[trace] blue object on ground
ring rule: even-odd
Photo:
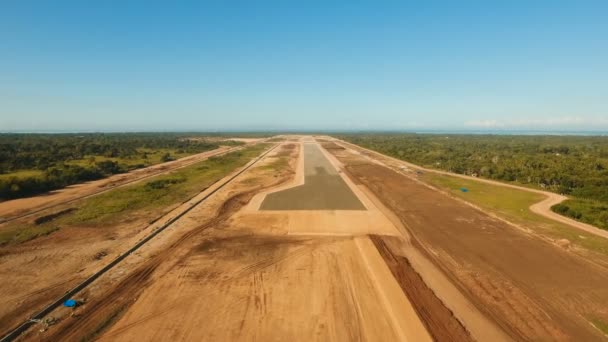
[[[468,192],[468,189],[463,187],[459,189],[463,192]]]
[[[77,301],[72,299],[70,299],[66,300],[63,304],[64,306],[69,307],[76,307],[77,305]]]

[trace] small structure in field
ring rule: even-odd
[[[76,308],[74,307],[78,306],[78,302],[76,300],[72,299],[68,299],[62,304],[66,307]]]

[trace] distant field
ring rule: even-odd
[[[88,166],[99,162],[108,161],[117,163],[129,169],[133,169],[144,166],[153,165],[164,162],[163,158],[172,160],[182,158],[192,154],[184,151],[171,148],[162,148],[158,149],[146,148],[137,148],[137,154],[126,158],[101,156],[97,155],[89,155],[82,158],[68,161],[65,164],[69,165]]]
[[[603,229],[608,229],[608,163],[608,138],[603,136],[518,136],[434,134],[353,134],[336,136],[342,139],[396,158],[430,168],[486,178],[550,191],[571,196],[571,200],[552,209],[556,212]]]
[[[43,175],[44,175],[44,171],[40,170],[19,170],[17,171],[16,171],[4,174],[0,174],[0,181],[7,181],[11,179],[12,178],[24,179],[25,178],[37,178]]]
[[[42,236],[49,234],[63,227],[94,227],[114,224],[134,216],[157,216],[161,213],[186,200],[257,156],[268,146],[263,143],[246,148],[241,151],[233,152],[220,156],[214,157],[171,173],[154,177],[148,181],[134,184],[83,200],[72,207],[76,209],[41,224],[29,223],[13,223],[3,228],[0,234],[0,245],[21,243]]]
[[[543,195],[526,191],[464,179],[458,177],[426,173],[421,178],[442,190],[448,191],[451,195],[461,198],[481,208],[495,213],[511,222],[533,230],[554,240],[567,239],[573,244],[608,256],[608,242],[604,238],[578,230],[573,230],[568,226],[532,212],[529,207],[543,199]],[[464,186],[468,191],[463,193],[460,189]]]
[[[245,142],[192,135],[161,133],[132,133],[122,134],[0,134],[0,200],[26,197],[65,187],[69,185],[102,178],[115,174],[122,173],[156,164],[215,149],[222,145],[241,145]]]

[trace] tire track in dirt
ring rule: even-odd
[[[605,271],[548,243],[512,229],[505,223],[423,186],[383,166],[368,164],[347,168],[350,174],[358,178],[396,214],[413,235],[421,240],[421,251],[429,250],[427,254],[478,308],[490,317],[515,339],[550,339],[573,338],[592,340],[597,337],[597,333],[584,318],[596,316],[602,317],[601,303],[607,298],[602,286],[607,276]]]
[[[28,328],[38,320],[40,320],[50,313],[56,308],[60,306],[62,302],[84,289],[131,254],[163,231],[189,212],[198,205],[230,183],[240,175],[248,170],[274,150],[279,145],[277,144],[260,155],[241,168],[236,171],[219,185],[199,199],[195,199],[200,195],[207,191],[205,190],[184,203],[194,201],[189,206],[171,218],[166,222],[141,240],[125,252],[121,254],[115,259],[74,287],[63,294],[63,296],[57,299],[27,320],[6,333],[0,341],[4,342],[13,340],[28,330]]]
[[[224,202],[214,218],[203,224],[183,234],[167,248],[161,251],[137,269],[104,295],[92,303],[87,305],[86,309],[78,319],[71,320],[53,330],[52,334],[45,336],[43,340],[54,341],[62,340],[67,341],[78,340],[82,338],[84,331],[92,332],[93,336],[87,336],[93,338],[110,325],[99,326],[100,322],[104,322],[106,317],[112,316],[112,312],[126,310],[146,287],[151,276],[161,263],[166,260],[180,247],[194,236],[209,228],[225,221],[233,213],[246,204],[253,195],[251,191],[234,195]]]
[[[286,181],[289,177],[283,177],[266,186],[258,186],[248,191],[235,194],[223,202],[213,218],[181,235],[178,239],[140,266],[116,286],[109,290],[103,295],[87,306],[79,318],[60,323],[49,335],[44,336],[42,340],[53,341],[74,341],[94,338],[111,326],[117,319],[117,313],[126,311],[134,302],[149,284],[150,278],[162,263],[167,261],[195,236],[212,227],[216,227],[227,221],[231,215],[246,205],[256,193],[278,185]],[[174,263],[179,263],[182,258],[178,258]]]

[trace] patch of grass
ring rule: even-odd
[[[45,236],[51,234],[51,233],[60,229],[59,226],[54,225],[50,224],[44,225],[19,225],[8,227],[0,231],[0,246],[12,244],[17,244],[32,240],[38,237]]]
[[[256,145],[240,151],[233,152],[220,156],[215,156],[201,162],[179,170],[167,175],[158,176],[147,182],[139,183],[99,195],[86,200],[80,208],[70,215],[61,219],[68,224],[82,224],[93,225],[113,223],[122,220],[128,215],[137,211],[158,212],[158,209],[169,207],[173,204],[180,203],[195,195],[216,181],[224,177],[237,168],[244,165],[263,151],[267,146]]]
[[[485,208],[507,216],[528,220],[544,219],[544,218],[531,212],[529,206],[542,200],[544,196],[539,194],[475,181],[430,173],[424,173],[423,179],[440,188],[448,191],[453,195]],[[460,188],[466,188],[468,192],[462,192]]]
[[[284,156],[275,158],[272,162],[271,162],[261,167],[262,169],[269,170],[278,170],[283,169],[288,167],[289,163],[289,158]]]
[[[594,318],[590,320],[590,321],[594,327],[595,327],[603,333],[608,336],[608,323],[598,318]]]
[[[567,239],[575,245],[608,256],[608,240],[550,219],[530,211],[529,207],[545,197],[541,194],[533,193],[522,190],[514,189],[451,176],[426,173],[422,177],[422,179],[441,189],[449,191],[452,195],[465,200],[479,207],[492,212],[514,223],[533,230],[552,239]],[[468,192],[461,192],[462,187],[468,188]]]
[[[593,200],[574,198],[565,201],[550,208],[557,213],[569,217],[573,219],[593,225],[602,229],[608,230],[608,203]]]
[[[84,167],[91,166],[98,162],[107,161],[117,162],[124,169],[129,170],[158,164],[163,162],[162,157],[167,154],[169,154],[173,160],[182,158],[193,154],[195,153],[188,153],[175,149],[162,149],[139,148],[137,150],[138,154],[130,157],[124,157],[120,158],[116,157],[108,157],[96,155],[85,156],[84,158],[67,161],[65,164],[70,165],[76,165]]]
[[[41,170],[21,170],[17,171],[4,174],[0,174],[0,180],[7,180],[12,178],[16,178],[20,179],[25,178],[31,178],[40,177],[45,173]]]
[[[161,213],[169,210],[175,205],[185,201],[248,162],[262,153],[269,145],[257,144],[239,151],[232,152],[221,156],[216,156],[166,175],[159,175],[145,182],[137,183],[85,199],[76,205],[76,209],[52,221],[53,225],[47,224],[40,225],[16,223],[10,223],[0,231],[0,245],[21,243],[43,235],[47,235],[57,230],[61,226],[87,226],[92,227],[110,225],[124,220],[130,216],[137,214],[157,217]]]

